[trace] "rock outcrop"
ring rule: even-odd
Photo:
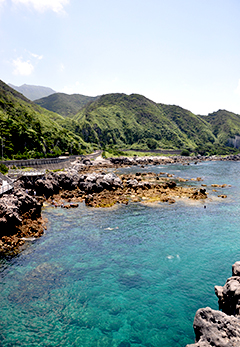
[[[236,262],[232,267],[232,277],[228,278],[224,286],[215,286],[215,292],[218,298],[219,308],[223,312],[214,310],[208,307],[199,309],[195,316],[193,325],[196,337],[196,344],[187,345],[187,347],[229,347],[240,346],[240,262]]]
[[[0,255],[5,254],[14,254],[20,246],[24,243],[23,238],[31,236],[40,236],[43,232],[44,225],[41,215],[41,203],[38,202],[36,198],[28,194],[25,189],[19,188],[15,188],[12,194],[4,194],[0,200]]]
[[[211,308],[207,307],[198,310],[195,316],[193,325],[196,337],[196,344],[187,345],[187,347],[227,347],[240,346],[240,317],[229,316],[221,311],[212,310]]]
[[[43,232],[44,224],[41,218],[41,204],[46,201],[56,207],[60,206],[68,208],[78,206],[71,204],[85,201],[85,205],[93,207],[109,207],[119,203],[128,204],[128,201],[148,203],[163,202],[171,204],[180,198],[188,198],[196,200],[201,199],[206,199],[207,195],[205,189],[200,188],[199,190],[195,188],[177,186],[178,179],[167,173],[147,173],[139,172],[135,174],[122,175],[118,176],[112,172],[104,172],[103,167],[96,165],[91,160],[77,160],[68,168],[63,171],[49,172],[42,174],[37,177],[24,175],[15,182],[12,194],[4,194],[0,199],[0,253],[8,252],[12,249],[16,249],[16,245],[21,245],[25,238],[40,236]],[[129,161],[132,163],[152,164],[157,162],[150,158],[135,158],[134,161],[128,158],[121,159],[126,165]],[[108,160],[108,163],[104,162],[103,165],[112,165]]]

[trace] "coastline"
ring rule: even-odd
[[[110,207],[118,203],[128,204],[129,202],[154,203],[162,202],[172,204],[180,199],[203,200],[207,199],[207,193],[204,185],[200,184],[198,189],[191,187],[182,187],[186,180],[163,172],[158,175],[151,173],[142,173],[119,175],[108,171],[135,166],[142,168],[151,165],[164,165],[177,163],[183,165],[197,164],[203,161],[224,160],[240,160],[240,155],[224,157],[185,157],[181,156],[169,157],[123,157],[104,159],[99,155],[94,161],[87,158],[83,159],[76,159],[69,168],[54,172],[46,172],[44,176],[33,181],[24,176],[14,183],[13,191],[9,194],[3,194],[0,198],[0,256],[11,256],[19,253],[26,240],[30,238],[37,238],[43,235],[47,221],[42,218],[41,210],[44,202],[60,207],[69,208],[78,207],[77,203],[85,201],[86,206],[97,207]],[[201,182],[201,177],[189,180]],[[218,197],[226,198],[225,194]]]
[[[44,233],[43,220],[37,218],[40,204],[41,209],[45,204],[58,208],[76,208],[79,202],[85,201],[87,206],[98,207],[109,207],[119,203],[137,202],[151,204],[159,203],[168,204],[174,203],[170,199],[177,201],[182,192],[182,199],[191,205],[197,200],[193,198],[194,189],[197,193],[198,203],[202,207],[210,200],[207,191],[225,188],[227,184],[214,184],[210,181],[205,182],[199,177],[185,179],[163,172],[156,174],[152,172],[145,173],[139,166],[134,169],[135,174],[116,175],[113,171],[115,167],[107,165],[107,162],[99,158],[96,166],[91,162],[88,166],[77,160],[71,170],[46,173],[41,179],[37,179],[34,184],[26,178],[19,180],[14,189],[13,193],[7,196],[9,204],[9,197],[13,195],[11,203],[24,204],[26,209],[31,207],[32,215],[23,213],[22,218],[23,224],[18,226],[19,230],[22,226],[27,236],[22,236],[20,240],[23,244],[13,247],[12,251],[7,251],[8,255],[15,254],[20,250],[25,241],[41,236],[41,233],[37,234],[37,229],[41,227]],[[224,311],[213,310],[208,307],[199,309],[196,314],[194,321],[194,328],[196,335],[196,343],[187,346],[201,347],[205,346],[222,346],[229,338],[229,346],[239,342],[240,338],[238,334],[239,326],[238,311],[238,296],[239,286],[236,282],[240,282],[235,276],[239,277],[240,271],[235,271],[233,275],[235,278],[229,279],[224,287],[215,286],[215,291],[219,299],[219,309]],[[206,189],[204,198],[200,198],[200,189]],[[194,171],[203,174],[205,165]],[[188,189],[183,193],[184,185],[193,190]],[[35,236],[30,236],[35,228]],[[193,180],[195,188],[190,186]],[[164,192],[168,200],[163,199]],[[229,312],[229,308],[233,307],[233,311]],[[222,344],[217,344],[220,338]],[[195,163],[190,163],[193,167]],[[21,206],[21,211],[25,210]],[[27,200],[28,204],[23,201]],[[108,174],[108,166],[110,169]],[[171,207],[167,208],[171,211]]]
[[[127,158],[127,157],[104,159],[99,156],[93,162],[89,159],[75,160],[67,170],[52,172],[46,172],[44,176],[31,180],[24,175],[14,183],[13,191],[8,194],[3,194],[0,200],[0,256],[11,256],[20,252],[27,239],[40,237],[46,228],[46,222],[42,217],[41,211],[44,201],[57,207],[73,208],[78,206],[78,202],[85,202],[86,206],[97,207],[110,207],[118,203],[128,204],[129,202],[156,203],[160,202],[172,204],[182,198],[194,200],[203,200],[207,199],[206,189],[201,186],[197,189],[192,187],[183,187],[184,179],[165,173],[156,174],[150,173],[142,173],[119,175],[110,171],[120,168],[132,166],[138,166],[142,168],[149,165],[165,165],[175,163],[187,165],[191,162],[198,163],[200,159],[185,157],[141,157]],[[192,179],[200,182],[201,178]]]

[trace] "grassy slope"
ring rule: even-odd
[[[63,119],[63,117],[48,111],[33,103],[24,97],[24,96],[8,86],[4,82],[0,81],[0,137],[4,139],[4,155],[10,158],[14,156],[19,158],[24,153],[24,157],[34,157],[46,154],[60,154],[66,151],[76,153],[79,149],[88,147],[80,137],[72,133],[61,127],[60,123]]]
[[[78,94],[74,94],[70,95],[62,93],[56,93],[46,97],[33,101],[37,104],[46,109],[50,111],[56,112],[64,117],[70,117],[74,115],[83,107],[88,103],[93,101],[98,97],[91,97]]]
[[[176,124],[167,117],[163,109],[153,102],[141,95],[133,94],[129,96],[124,94],[109,94],[102,96],[96,101],[82,109],[74,118],[78,125],[78,131],[85,141],[89,141],[102,144],[104,145],[108,143],[120,146],[129,145],[137,148],[144,148],[148,144],[153,147],[157,147],[150,140],[154,139],[158,147],[167,148],[181,148],[187,146],[194,146],[194,141],[188,138],[186,134],[181,131]]]

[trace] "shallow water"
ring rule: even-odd
[[[231,273],[231,265],[240,258],[240,219],[239,215],[240,203],[239,173],[240,162],[207,162],[201,164],[188,166],[174,165],[160,167],[130,168],[123,171],[151,171],[172,173],[185,178],[202,177],[212,196],[212,201],[205,203],[191,203],[184,201],[171,205],[164,203],[155,204],[150,206],[132,202],[128,206],[120,205],[107,209],[93,209],[80,204],[79,208],[70,210],[46,208],[44,214],[49,220],[48,229],[43,237],[31,243],[20,255],[12,260],[1,260],[0,346],[50,346],[127,347],[131,346],[162,347],[182,346],[195,341],[192,326],[195,313],[198,308],[208,306],[217,309],[217,298],[214,293],[214,285],[223,285]],[[214,183],[232,185],[214,193],[209,185]],[[218,198],[217,194],[227,194],[227,199]],[[201,182],[191,182],[191,185],[200,186]]]

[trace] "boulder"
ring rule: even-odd
[[[219,308],[221,310],[225,313],[229,315],[239,315],[240,313],[240,277],[236,276],[231,276],[233,277],[228,278],[224,286],[223,287],[219,286],[215,286],[215,292],[218,298]]]
[[[227,347],[240,346],[240,317],[229,316],[222,312],[206,307],[198,310],[195,316],[193,325],[196,337],[196,343],[185,346],[187,347]]]
[[[240,261],[238,261],[236,262],[232,265],[232,276],[240,276]]]
[[[17,188],[12,194],[7,195],[7,194],[3,195],[0,201],[0,237],[4,236],[13,235],[21,224],[22,222],[22,218],[25,213],[29,213],[29,218],[35,219],[41,216],[41,204],[32,196],[26,193],[24,189]]]
[[[196,344],[187,345],[186,347],[227,347],[240,346],[240,263],[239,261],[232,265],[232,276],[228,278],[224,286],[215,286],[215,293],[218,297],[219,309],[223,312],[214,310],[208,307],[199,309],[195,316],[193,325],[196,337]]]

